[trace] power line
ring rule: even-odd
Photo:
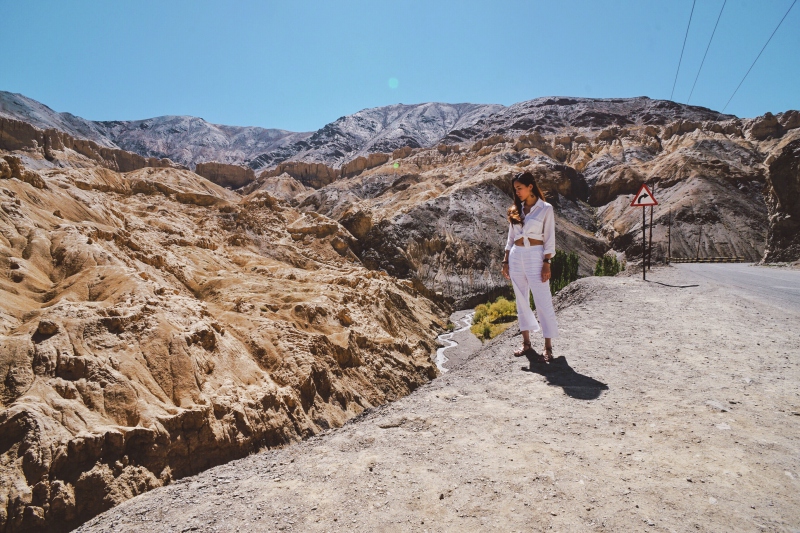
[[[678,76],[679,71],[682,60],[682,58],[685,48],[686,41],[688,37],[689,28],[691,23],[693,12],[695,6],[696,0],[693,0],[692,11],[691,9],[689,21],[687,25],[686,34],[684,40],[679,62],[678,68],[676,72],[675,80],[673,86],[670,98],[671,101],[673,99],[674,91],[677,82]]]
[[[735,95],[738,90],[757,61],[771,40],[774,35],[777,31],[797,1],[798,0],[794,0],[792,4],[789,8],[786,13],[781,20],[774,30],[754,61],[737,87],[721,111],[724,112],[730,102]]]
[[[718,24],[727,1],[725,0],[719,14],[713,30],[708,44],[702,60],[688,99],[687,100],[687,104],[689,103],[701,71],[707,54],[714,36]]]

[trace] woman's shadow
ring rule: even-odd
[[[540,374],[546,378],[549,385],[562,387],[564,393],[573,398],[584,400],[593,400],[598,398],[602,392],[608,390],[607,385],[595,379],[576,372],[569,365],[565,357],[561,356],[556,358],[549,364],[536,362],[536,356],[528,356],[529,368],[522,367],[523,371]]]

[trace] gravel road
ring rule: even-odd
[[[654,269],[646,283],[634,276],[581,279],[560,293],[557,306],[562,337],[554,342],[556,361],[547,368],[511,356],[521,339],[515,327],[489,343],[462,364],[403,399],[365,413],[343,427],[286,448],[260,452],[142,495],[102,514],[80,528],[83,532],[198,531],[676,531],[800,531],[800,313],[781,302],[731,290],[685,266]]]

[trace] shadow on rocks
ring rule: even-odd
[[[595,379],[577,372],[570,367],[565,357],[561,356],[556,358],[550,364],[539,363],[532,357],[528,357],[530,363],[528,368],[523,367],[522,370],[542,375],[546,378],[549,385],[562,387],[564,393],[573,398],[584,400],[593,400],[598,398],[602,392],[608,390],[607,385]]]

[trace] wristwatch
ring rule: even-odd
[[[544,258],[543,260],[543,264],[544,263],[550,264],[551,262],[551,258]]]

